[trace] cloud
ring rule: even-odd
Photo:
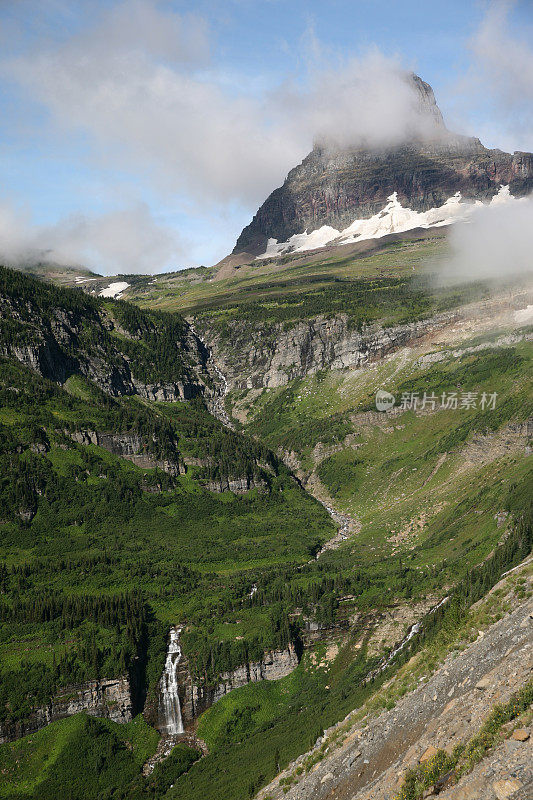
[[[531,196],[500,205],[494,204],[481,207],[475,211],[469,222],[456,224],[452,229],[450,234],[451,256],[444,265],[439,266],[438,282],[442,284],[458,284],[480,280],[493,280],[501,282],[519,275],[533,275],[533,199]]]
[[[72,266],[81,265],[107,274],[122,273],[149,273],[171,267],[177,268],[176,260],[184,255],[182,244],[173,230],[158,223],[144,204],[98,216],[73,215],[53,226],[36,226],[24,215],[15,211],[9,204],[0,204],[0,258],[4,263],[15,264],[40,260]]]
[[[426,134],[434,119],[420,108],[420,96],[399,61],[372,51],[362,58],[312,68],[300,83],[287,83],[258,92],[249,90],[250,81],[226,81],[223,74],[211,68],[207,27],[200,18],[165,12],[148,0],[128,0],[108,10],[96,25],[63,42],[5,61],[2,70],[48,110],[62,132],[88,134],[98,156],[142,175],[148,174],[158,188],[192,195],[201,202],[229,202],[256,203],[282,181],[288,170],[305,156],[316,138],[340,144],[370,142],[379,145],[400,141],[413,133]]]
[[[14,82],[22,108],[29,97],[48,112],[39,119],[48,148],[53,140],[60,151],[63,142],[119,182],[122,170],[160,202],[187,210],[189,237],[212,239],[212,222],[230,209],[247,212],[260,204],[317,142],[337,146],[369,144],[380,148],[416,136],[434,135],[437,120],[430,96],[423,97],[401,58],[385,56],[374,48],[359,58],[344,58],[324,47],[310,28],[300,40],[300,70],[294,78],[276,82],[268,73],[252,76],[224,69],[212,53],[212,36],[205,20],[197,14],[180,14],[155,0],[126,0],[96,6],[73,24],[45,25],[40,11],[29,50],[24,51],[24,36],[14,44],[15,55],[0,59],[0,75]],[[509,24],[512,2],[492,3],[471,44],[476,66],[461,87],[466,119],[472,120],[483,105],[494,103],[490,134],[500,133],[495,143],[529,149],[533,118],[533,52],[527,38],[517,39]],[[89,242],[81,248],[79,243],[96,220],[73,217],[44,232],[57,252],[65,252],[68,240],[74,252],[90,252]],[[108,241],[104,256],[91,255],[93,265],[106,258],[120,265],[144,261],[138,254],[114,255]],[[239,226],[228,226],[227,244],[219,247],[228,251]],[[158,256],[148,268],[159,269],[166,256]],[[163,245],[162,251],[181,252],[179,246]],[[468,124],[475,134],[484,134],[483,126]],[[176,238],[166,229],[159,238]],[[12,220],[13,241],[19,222]],[[23,240],[33,239],[27,226]]]
[[[372,147],[381,147],[417,138],[435,138],[443,135],[441,115],[436,108],[432,91],[421,82],[415,81],[398,60],[384,56],[376,47],[361,58],[353,58],[333,68],[314,69],[311,74],[308,88],[303,91],[286,91],[278,96],[292,123],[297,138],[303,139],[312,133],[314,139],[333,146],[368,145]]]
[[[466,99],[475,108],[480,99],[492,107],[492,126],[501,130],[500,136],[511,149],[530,148],[533,127],[533,25],[522,27],[520,36],[511,29],[512,10],[518,4],[510,0],[497,0],[489,4],[486,15],[470,43],[475,62],[470,75],[471,82],[466,93]]]

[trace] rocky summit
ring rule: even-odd
[[[438,208],[459,192],[463,200],[489,202],[505,184],[512,195],[518,197],[528,194],[533,188],[533,154],[525,152],[506,153],[497,149],[487,149],[478,139],[452,133],[446,128],[431,87],[414,74],[408,77],[418,101],[418,115],[425,119],[424,133],[389,147],[375,148],[366,143],[341,148],[323,140],[316,143],[309,155],[289,173],[283,185],[273,191],[238,237],[232,256],[250,256],[263,255],[270,239],[282,242],[297,234],[310,233],[326,225],[341,231],[357,220],[367,219],[381,212],[394,192],[402,207],[421,212]]]

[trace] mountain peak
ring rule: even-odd
[[[364,140],[354,144],[340,144],[322,136],[302,163],[291,170],[282,186],[274,190],[239,236],[232,254],[244,257],[264,255],[270,242],[286,242],[293,236],[313,232],[327,225],[342,232],[357,220],[366,220],[380,213],[394,193],[401,204],[412,211],[422,213],[442,206],[459,192],[464,202],[475,201],[489,202],[499,192],[502,185],[508,186],[512,196],[520,197],[533,191],[533,155],[529,153],[510,154],[485,148],[477,138],[455,134],[447,129],[431,86],[414,73],[404,73],[404,80],[412,90],[409,95],[412,106],[407,119],[406,136],[392,144],[379,146]]]
[[[433,119],[435,124],[435,127],[442,130],[446,130],[443,116],[437,104],[433,89],[428,83],[424,81],[414,73],[412,72],[407,74],[408,83],[414,87],[419,101],[421,112]]]
[[[345,129],[337,131],[333,125],[326,125],[327,131],[315,136],[313,149],[333,153],[364,147],[370,150],[382,147],[385,142],[389,145],[412,142],[448,142],[455,137],[446,128],[442,114],[437,104],[432,87],[413,72],[400,71],[397,75],[393,87],[388,84],[385,92],[382,84],[377,84],[375,88],[368,90],[361,102],[360,112],[351,119],[347,119]]]

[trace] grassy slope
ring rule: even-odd
[[[322,556],[318,565],[306,567],[290,584],[309,593],[318,570],[322,580],[339,583],[332,595],[349,594],[356,597],[333,612],[338,620],[348,612],[379,607],[382,603],[418,598],[428,594],[438,596],[488,556],[507,533],[496,521],[495,512],[524,510],[533,489],[533,472],[524,441],[506,446],[505,426],[521,423],[533,414],[531,397],[532,347],[523,342],[462,355],[446,354],[442,362],[432,366],[404,352],[366,370],[320,373],[277,390],[240,392],[229,398],[229,404],[247,413],[246,429],[276,450],[279,446],[298,455],[305,472],[316,468],[315,446],[321,443],[339,450],[323,460],[317,472],[337,507],[360,518],[361,530],[341,547]],[[312,743],[322,729],[365,700],[365,692],[358,686],[357,670],[370,668],[355,632],[340,638],[340,653],[328,664],[321,646],[317,662],[306,657],[296,672],[280,682],[246,687],[228,695],[201,718],[199,730],[213,748],[213,754],[180,779],[176,796],[195,798],[228,794],[231,798],[250,797],[265,780]],[[374,407],[374,392],[382,387],[396,393],[457,391],[498,392],[496,411],[440,410],[422,416],[409,411],[397,417],[363,415]],[[462,346],[489,344],[497,337],[492,333],[464,342]],[[362,571],[366,580],[344,581]]]
[[[427,257],[438,261],[447,251],[447,242],[436,234],[435,239],[385,244],[379,251],[366,255],[350,255],[335,253],[290,257],[268,261],[254,261],[240,268],[229,278],[213,281],[213,271],[200,272],[191,270],[160,276],[133,285],[128,292],[129,299],[143,307],[167,310],[177,310],[187,314],[232,307],[255,301],[279,302],[279,297],[296,294],[300,295],[328,287],[334,279],[348,280],[373,278],[406,277],[417,271]]]
[[[187,269],[161,275],[125,275],[103,278],[83,270],[46,265],[35,265],[23,269],[62,286],[76,286],[75,277],[93,278],[92,282],[80,285],[87,290],[99,290],[114,280],[123,280],[131,284],[124,294],[125,298],[145,308],[189,313],[217,307],[228,307],[258,299],[276,301],[277,295],[296,292],[300,294],[327,286],[333,278],[348,280],[355,278],[406,277],[415,272],[429,259],[436,263],[447,254],[448,248],[445,232],[436,230],[431,238],[422,238],[402,241],[363,243],[363,248],[345,248],[314,252],[268,260],[254,260],[235,269],[229,277],[219,278],[216,268]]]
[[[304,469],[314,469],[313,449],[320,441],[339,450],[318,463],[318,476],[339,509],[358,517],[363,529],[345,549],[364,561],[408,551],[419,568],[447,559],[475,563],[492,544],[497,533],[494,512],[504,508],[504,497],[511,483],[527,479],[529,468],[524,448],[499,448],[494,434],[508,424],[525,420],[533,413],[530,378],[533,367],[533,355],[530,343],[520,342],[516,345],[453,357],[433,366],[418,365],[416,353],[408,360],[404,352],[368,370],[314,375],[287,387],[247,398],[242,392],[238,404],[246,409],[249,421],[247,428],[273,446],[298,453]],[[373,398],[377,388],[385,388],[399,398],[403,392],[433,393],[438,397],[445,391],[498,393],[495,411],[457,409],[420,413],[409,411],[394,417],[364,414],[373,408]],[[486,445],[477,448],[469,443],[480,433],[486,435]],[[341,444],[349,433],[348,444]]]
[[[157,733],[145,723],[140,715],[127,725],[121,725],[105,720],[95,720],[82,713],[54,723],[32,735],[0,748],[0,767],[3,777],[0,793],[1,798],[37,795],[42,798],[64,797],[95,798],[106,796],[126,781],[132,780],[147,759],[154,751],[159,737]]]
[[[141,778],[141,767],[155,751],[159,736],[139,715],[131,722],[123,725],[78,714],[72,717],[51,724],[38,732],[10,744],[0,746],[0,769],[3,777],[0,787],[0,797],[6,800],[28,800],[33,797],[42,800],[54,800],[67,797],[71,800],[116,800],[121,797],[145,799],[161,796],[197,759],[200,753],[182,744],[178,745],[164,764],[158,764],[148,779]]]
[[[16,573],[5,578],[5,598],[50,592],[59,594],[110,594],[138,590],[149,600],[158,618],[167,623],[210,615],[210,609],[220,601],[221,591],[229,600],[240,593],[240,580],[223,590],[228,577],[246,571],[245,588],[253,583],[253,570],[289,563],[306,563],[312,551],[333,530],[325,511],[294,484],[283,467],[266,494],[255,490],[242,497],[203,490],[193,467],[188,474],[171,480],[153,470],[145,470],[94,445],[76,445],[54,427],[67,421],[80,429],[118,426],[123,413],[136,415],[137,403],[133,400],[116,401],[104,408],[94,401],[100,396],[88,382],[77,381],[64,392],[12,362],[0,363],[0,375],[19,391],[4,393],[0,427],[4,435],[5,458],[22,471],[26,461],[42,474],[46,487],[37,501],[35,516],[29,525],[17,519],[17,501],[11,497],[12,480],[8,470],[3,474],[4,515],[13,502],[13,515],[4,519],[1,555],[8,570],[24,567],[27,572],[26,585],[21,593]],[[59,636],[56,628],[9,624],[0,636],[0,652],[4,669],[26,660],[49,662],[73,638],[68,628]],[[171,424],[181,452],[206,455],[202,448],[203,428],[210,446],[218,436],[224,446],[225,430],[198,405],[179,404],[162,407],[142,403],[141,413],[150,419],[162,416]],[[36,455],[25,449],[24,439],[36,430],[47,432],[48,452]],[[264,630],[260,609],[248,626],[255,634]],[[23,453],[7,456],[7,451],[19,441]],[[164,487],[155,494],[142,488],[147,484]],[[240,631],[247,634],[246,615]],[[41,399],[38,405],[32,402],[31,393]],[[95,568],[86,569],[93,559]]]

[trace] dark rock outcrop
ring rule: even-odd
[[[82,431],[66,432],[78,444],[87,445],[92,444],[103,448],[112,454],[128,460],[144,469],[151,469],[158,468],[173,476],[185,473],[185,465],[179,460],[179,452],[176,450],[173,458],[159,458],[147,450],[146,444],[141,436],[135,432],[123,433],[107,433],[86,430]]]
[[[212,492],[220,493],[230,491],[235,494],[243,494],[251,490],[256,488],[264,492],[267,488],[267,482],[260,479],[256,479],[250,476],[242,477],[224,477],[210,480],[205,484],[205,488]]]
[[[104,392],[113,397],[138,394],[146,400],[172,402],[188,400],[205,393],[212,380],[207,366],[208,356],[202,343],[185,321],[173,326],[165,320],[152,319],[149,315],[142,322],[144,329],[126,335],[122,326],[104,307],[92,306],[95,301],[79,302],[76,310],[62,308],[61,303],[70,303],[71,297],[54,298],[45,309],[20,297],[16,287],[5,280],[5,290],[0,296],[0,315],[5,322],[9,333],[0,344],[0,356],[13,357],[43,377],[62,385],[72,376],[81,376],[90,380]],[[143,354],[143,364],[129,353],[128,342],[142,341],[144,335],[157,339],[158,335],[166,341],[166,347],[175,349],[175,358],[170,371],[176,375],[176,380],[157,380],[161,367],[150,363],[141,348],[136,351]],[[32,278],[26,278],[28,285],[22,288],[40,291],[41,285]],[[43,284],[43,293],[53,290]],[[169,372],[168,360],[163,370]],[[169,341],[169,331],[172,331],[173,340]]]

